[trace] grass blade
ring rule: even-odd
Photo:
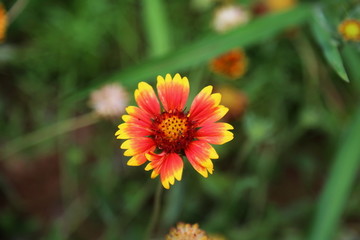
[[[205,62],[214,57],[224,52],[236,47],[246,47],[266,40],[287,28],[306,22],[311,14],[311,8],[307,5],[300,5],[290,10],[273,14],[269,14],[260,18],[256,19],[248,24],[225,34],[213,34],[197,41],[180,49],[170,53],[163,57],[152,59],[116,73],[104,80],[99,81],[100,84],[104,84],[104,82],[120,82],[125,86],[131,89],[135,88],[140,80],[146,80],[149,82],[153,81],[157,75],[163,75],[167,73],[172,73],[181,71],[198,64]],[[96,88],[99,84],[95,86],[91,86],[70,96],[67,100],[71,102],[85,98],[92,89]]]
[[[148,42],[150,46],[150,56],[161,56],[169,52],[171,48],[171,41],[170,37],[172,36],[169,32],[168,19],[166,15],[167,12],[163,3],[163,0],[151,0],[153,1],[146,0],[142,0],[143,8],[143,19]]]
[[[332,239],[335,232],[338,227],[345,206],[350,194],[351,188],[355,179],[357,170],[359,169],[360,159],[360,150],[359,146],[360,138],[360,111],[359,109],[356,118],[346,134],[341,146],[330,170],[329,176],[319,200],[316,213],[315,214],[314,224],[312,226],[312,230],[308,239],[311,240],[327,240]]]
[[[346,71],[344,67],[343,61],[335,40],[332,36],[332,31],[323,12],[321,8],[315,8],[313,16],[314,20],[312,25],[311,23],[313,34],[321,47],[324,55],[327,61],[330,65],[344,81],[349,82],[349,79]]]

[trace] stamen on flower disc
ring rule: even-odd
[[[154,137],[157,147],[167,152],[173,152],[178,153],[182,150],[186,148],[188,144],[192,141],[194,137],[195,127],[189,120],[185,113],[177,111],[171,113],[165,112],[160,115],[154,120],[153,127],[154,133],[155,131]]]

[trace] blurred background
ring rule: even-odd
[[[287,240],[353,240],[360,239],[360,187],[359,183],[360,143],[360,2],[355,0],[300,1],[290,0],[128,0],[78,1],[58,0],[3,0],[0,9],[0,156],[0,239],[14,240],[27,239],[60,239],[98,240],[125,239],[164,239],[170,228],[179,222],[196,223],[210,235],[217,234],[219,239],[250,240],[266,239]],[[139,81],[145,81],[155,86],[157,75],[178,73],[189,78],[192,97],[209,83],[223,95],[222,103],[230,109],[224,120],[234,125],[234,140],[222,146],[216,146],[220,158],[214,161],[215,173],[204,179],[186,162],[182,181],[161,193],[159,217],[154,216],[154,202],[159,179],[150,179],[150,174],[141,167],[126,166],[127,159],[119,147],[121,142],[114,137],[125,107],[134,104],[133,93]]]

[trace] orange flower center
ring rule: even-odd
[[[174,112],[170,113],[168,112],[164,112],[157,117],[154,121],[153,126],[154,133],[154,138],[158,148],[167,152],[174,152],[178,153],[186,147],[193,139],[195,129],[193,124],[189,120],[187,116],[182,112]]]
[[[172,116],[164,119],[162,121],[159,125],[159,129],[164,133],[164,137],[166,138],[171,142],[177,141],[181,138],[183,138],[187,131],[187,118],[180,118],[177,116]]]

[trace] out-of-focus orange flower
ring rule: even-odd
[[[293,7],[297,4],[297,0],[264,0],[264,2],[268,10],[268,11],[272,12],[281,11],[287,10]]]
[[[353,41],[360,41],[360,21],[356,19],[348,19],[346,20],[345,20],[339,24],[338,29],[339,33],[340,33],[344,40]]]
[[[287,10],[293,7],[297,4],[297,0],[263,0],[255,2],[251,9],[253,14],[256,16],[262,15],[271,12],[275,12],[280,11]]]
[[[7,20],[7,16],[6,11],[2,3],[0,3],[0,44],[3,41],[6,35]]]
[[[246,24],[249,20],[250,17],[248,11],[242,7],[238,5],[226,5],[218,8],[215,12],[213,20],[213,27],[215,31],[222,33],[230,30],[241,25]]]
[[[177,224],[176,228],[171,228],[170,233],[166,236],[166,240],[210,240],[205,231],[201,230],[198,225],[199,224],[192,224],[194,225],[182,223],[181,222]]]
[[[223,104],[229,108],[229,112],[228,113],[225,117],[226,121],[228,119],[235,119],[241,117],[244,113],[247,107],[248,103],[248,99],[245,93],[233,87],[225,86],[219,86],[215,88],[215,91],[220,93],[223,96],[222,99]]]
[[[247,69],[248,63],[247,58],[244,51],[241,49],[234,49],[212,60],[210,65],[212,71],[218,74],[234,79],[236,79],[244,75]]]

